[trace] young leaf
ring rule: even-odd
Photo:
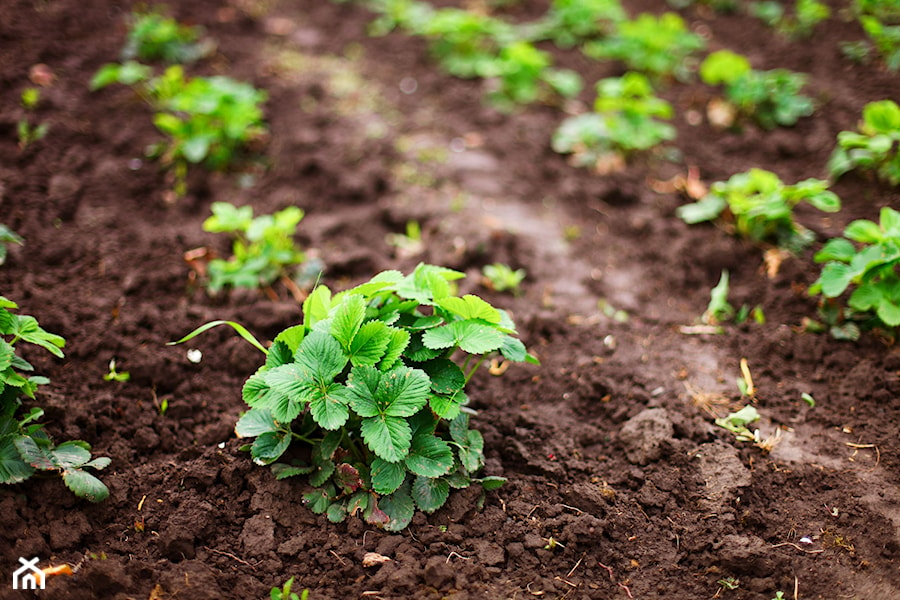
[[[27,436],[19,436],[15,441],[15,445],[19,452],[21,459],[33,467],[40,470],[51,470],[56,469],[56,465],[53,460],[49,444],[40,446],[36,443],[34,438]]]
[[[429,513],[433,512],[440,508],[446,501],[449,495],[449,484],[443,478],[430,478],[421,476],[417,476],[413,483],[411,493],[413,499],[420,510]]]
[[[439,358],[425,362],[421,365],[421,369],[427,373],[431,380],[431,390],[437,394],[453,394],[463,389],[466,382],[464,373],[455,363],[447,359]]]
[[[332,305],[331,291],[325,286],[319,285],[309,295],[303,303],[304,323],[305,329],[310,330],[318,322],[327,318]]]
[[[18,483],[27,479],[36,472],[34,468],[24,462],[14,442],[16,436],[12,435],[0,436],[0,484],[9,484]]]
[[[468,398],[464,392],[460,391],[450,395],[438,394],[431,394],[429,397],[429,405],[432,411],[438,416],[445,419],[451,420],[457,417],[460,413],[462,406],[467,402]]]
[[[430,329],[423,334],[422,340],[424,345],[428,348],[436,350],[457,347],[471,354],[481,355],[499,349],[503,344],[504,334],[489,325],[474,321],[457,321],[444,326]]]
[[[244,327],[238,323],[230,321],[218,320],[204,324],[177,341],[167,343],[167,345],[177,345],[188,341],[214,327],[221,325],[227,325],[233,329],[244,339],[256,348],[265,354],[267,353],[266,348]]]
[[[479,481],[485,490],[489,491],[494,490],[500,488],[503,484],[507,482],[507,478],[496,476],[490,476],[479,479]]]
[[[275,463],[271,465],[272,472],[276,479],[280,480],[299,475],[305,475],[311,473],[315,468],[311,466],[290,465],[285,463]]]
[[[296,363],[309,373],[305,376],[314,378],[320,385],[330,383],[346,366],[348,359],[337,340],[326,332],[320,331],[313,331],[304,338],[297,350],[295,357]]]
[[[445,475],[453,468],[453,454],[448,444],[430,433],[415,435],[411,443],[409,454],[404,462],[409,471],[420,476],[433,478]]]
[[[410,483],[404,483],[399,489],[392,494],[382,497],[378,502],[378,508],[386,514],[387,514],[390,520],[384,525],[384,529],[388,531],[400,531],[410,524],[416,507],[410,494]]]
[[[393,463],[385,461],[380,458],[375,458],[372,464],[371,477],[372,479],[373,489],[379,494],[385,495],[394,493],[403,483],[406,476],[406,470],[402,463]]]
[[[388,327],[389,337],[384,353],[378,367],[381,371],[386,371],[395,365],[410,343],[410,335],[406,330]]]
[[[76,496],[87,499],[92,502],[99,502],[105,500],[109,495],[109,490],[100,480],[93,475],[81,469],[71,469],[63,472],[62,477],[65,484]]]
[[[337,307],[332,320],[331,333],[344,349],[349,353],[351,343],[362,325],[365,316],[366,306],[363,296],[355,294],[344,295],[342,302]]]
[[[277,429],[277,422],[270,411],[262,409],[252,409],[242,415],[235,426],[235,433],[238,438],[255,437],[266,433],[275,432]]]
[[[314,514],[321,514],[325,513],[331,503],[331,498],[333,494],[333,487],[330,493],[327,488],[319,488],[303,495],[303,500]]]
[[[368,447],[379,457],[388,462],[398,462],[407,456],[411,439],[411,434],[409,426],[405,420],[399,417],[383,415],[377,415],[363,420],[360,428],[363,439]]]
[[[460,298],[456,297],[447,297],[436,301],[438,306],[459,317],[464,320],[480,319],[495,324],[500,324],[500,315],[498,311],[487,302],[476,296],[468,294]]]
[[[310,412],[317,423],[326,430],[336,430],[343,426],[349,417],[349,410],[348,405],[353,396],[343,384],[333,383],[321,388],[315,388],[309,391],[310,400],[309,404]]]
[[[277,460],[287,449],[291,441],[291,437],[289,433],[281,432],[267,432],[258,436],[251,447],[251,455],[253,459],[257,464],[264,465],[269,464]]]
[[[91,459],[91,453],[89,447],[85,449],[85,445],[76,441],[68,441],[60,444],[53,449],[50,454],[55,467],[62,470],[70,469],[74,467],[81,467]]]
[[[347,348],[351,363],[355,366],[364,365],[375,365],[381,360],[393,336],[389,327],[382,322],[377,320],[368,322],[361,326]]]

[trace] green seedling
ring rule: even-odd
[[[411,33],[425,37],[430,41],[431,52],[446,71],[455,76],[465,78],[488,78],[500,75],[497,60],[501,48],[517,40],[512,26],[498,19],[466,10],[453,8],[436,9],[423,23],[418,23]]]
[[[31,144],[44,138],[49,130],[49,123],[42,123],[32,126],[27,116],[20,119],[17,123],[18,146],[22,151]],[[27,112],[31,112],[35,110],[40,100],[40,91],[36,88],[31,87],[24,89],[20,97],[20,102],[22,106]]]
[[[828,162],[828,169],[831,176],[836,178],[853,169],[875,170],[880,178],[895,186],[900,184],[900,152],[897,147],[900,142],[900,107],[892,100],[883,100],[869,103],[864,107],[859,132],[843,131],[837,135],[837,145]]]
[[[856,16],[870,16],[876,18],[883,23],[890,24],[900,23],[900,1],[896,0],[852,0],[853,11]]]
[[[719,585],[722,590],[734,590],[739,589],[740,585],[739,580],[733,577],[726,577],[717,581],[718,586]]]
[[[318,286],[303,303],[303,321],[281,332],[268,350],[240,325],[227,323],[265,355],[265,364],[243,384],[243,398],[250,408],[238,421],[235,431],[240,438],[256,438],[247,448],[256,464],[271,465],[277,479],[304,475],[314,489],[303,496],[310,509],[336,523],[355,515],[393,532],[407,527],[416,508],[430,514],[442,506],[453,489],[479,482],[487,490],[500,486],[504,478],[476,476],[484,465],[483,438],[478,431],[470,429],[465,386],[485,360],[498,352],[505,360],[537,362],[518,339],[510,316],[474,295],[456,296],[454,281],[464,277],[463,273],[421,263],[410,276],[387,270],[360,286],[334,295],[326,286]],[[223,322],[212,322],[201,327],[178,342],[184,342]]]
[[[854,62],[860,64],[868,64],[871,58],[871,54],[873,49],[872,45],[868,42],[864,40],[859,41],[841,42],[840,47],[842,53],[845,57]]]
[[[803,392],[801,394],[801,398],[810,408],[814,408],[816,404],[814,397],[810,393]]]
[[[4,264],[8,255],[8,244],[24,245],[24,239],[4,224],[0,224],[0,265]]]
[[[709,193],[698,201],[678,208],[677,215],[689,224],[693,224],[718,219],[724,215],[724,223],[737,235],[756,242],[769,242],[797,253],[813,241],[815,235],[794,220],[793,209],[798,203],[805,202],[824,212],[835,212],[840,210],[840,198],[828,189],[828,182],[811,178],[792,185],[784,184],[774,173],[753,167],[749,171],[734,175],[726,182],[717,182],[712,185]]]
[[[543,19],[535,25],[531,37],[542,40],[547,39],[551,40],[559,47],[570,48],[587,40],[606,37],[615,33],[619,24],[627,20],[627,15],[619,0],[553,0],[549,9]]]
[[[225,170],[234,163],[240,150],[262,140],[268,132],[263,120],[261,105],[268,95],[249,84],[223,76],[186,78],[181,65],[169,66],[161,76],[151,77],[153,69],[132,60],[121,64],[109,64],[102,67],[91,81],[91,88],[95,90],[116,83],[134,86],[156,111],[153,120],[157,128],[168,137],[167,141],[151,146],[147,155],[160,159],[163,165],[174,169],[176,195],[181,196],[186,192],[186,177],[189,164],[202,164],[211,170]]]
[[[421,227],[417,220],[409,220],[405,226],[405,233],[390,233],[386,235],[386,243],[397,249],[398,255],[402,257],[412,257],[417,256],[424,251],[424,246],[422,236]]]
[[[299,596],[296,592],[291,591],[294,581],[294,577],[290,577],[280,589],[276,587],[271,589],[270,594],[270,600],[307,600],[309,596],[309,590],[305,588]]]
[[[586,43],[583,48],[585,53],[592,58],[621,60],[630,70],[641,72],[656,79],[662,79],[674,77],[680,80],[687,80],[691,72],[691,59],[693,54],[705,48],[705,40],[688,30],[682,18],[674,13],[665,13],[659,17],[645,13],[632,20],[626,20],[619,24],[617,30],[607,38]]]
[[[783,592],[781,591],[777,591],[774,598],[771,600],[786,600],[786,599]]]
[[[109,381],[126,382],[130,380],[130,373],[125,371],[118,372],[115,358],[110,360],[108,367],[108,372],[103,376],[104,381]]]
[[[748,7],[748,12],[779,32],[784,35],[796,39],[810,37],[817,25],[831,16],[830,8],[817,0],[796,0],[793,14],[786,14],[783,6],[780,2],[768,1],[751,2]]]
[[[732,433],[738,441],[749,442],[754,442],[759,441],[759,436],[758,431],[752,431],[746,426],[760,419],[760,414],[754,406],[747,405],[737,411],[731,413],[725,417],[715,419],[715,424]]]
[[[556,69],[551,68],[552,60],[550,53],[538,49],[529,42],[520,40],[502,47],[494,64],[495,77],[498,82],[498,89],[490,94],[489,99],[501,109],[509,110],[516,105],[521,105],[539,101],[549,102],[554,94],[567,98],[575,97],[581,90],[582,83],[579,75],[573,71]]]
[[[40,470],[59,474],[68,488],[77,496],[96,502],[106,499],[109,492],[105,485],[85,469],[101,470],[110,464],[110,459],[104,457],[92,459],[90,445],[82,441],[66,441],[56,446],[41,424],[35,422],[45,414],[41,408],[33,407],[22,415],[22,398],[33,400],[38,387],[49,382],[46,378],[32,374],[33,366],[18,355],[16,343],[23,342],[39,346],[59,358],[63,357],[64,339],[41,328],[34,317],[14,314],[17,304],[0,296],[0,337],[0,364],[0,484],[11,484],[23,482]]]
[[[865,32],[872,41],[875,47],[881,55],[888,69],[895,72],[900,68],[900,25],[887,25],[875,17],[867,16],[861,16],[859,20]]]
[[[765,318],[761,306],[750,308],[747,304],[743,305],[737,310],[727,301],[730,290],[730,279],[728,270],[723,270],[718,283],[711,291],[709,303],[700,320],[705,324],[714,327],[731,320],[738,324],[742,324],[752,317],[757,324],[764,324]],[[718,333],[724,332],[720,327]]]
[[[829,240],[815,256],[815,262],[824,263],[820,276],[810,288],[810,295],[821,295],[828,299],[837,299],[851,288],[855,288],[845,302],[850,314],[832,317],[838,323],[851,319],[864,320],[864,326],[886,328],[889,332],[900,325],[900,212],[889,207],[881,209],[879,224],[866,220],[855,220],[849,224],[843,233],[844,237]]]
[[[130,16],[126,43],[122,50],[121,55],[123,61],[136,59],[148,62],[161,61],[171,64],[193,62],[211,53],[215,46],[209,40],[201,40],[203,28],[184,25],[167,15],[157,6],[145,12],[134,11]]]
[[[800,117],[813,115],[814,105],[810,98],[799,93],[807,79],[806,75],[782,69],[763,71],[753,70],[745,57],[726,50],[711,53],[700,66],[700,78],[709,85],[724,85],[727,102],[734,107],[735,111],[753,119],[764,128],[771,129],[777,126],[790,126],[795,124]]]
[[[526,275],[526,271],[522,269],[513,270],[509,265],[501,263],[495,263],[490,265],[485,265],[482,270],[484,284],[489,288],[495,291],[500,292],[508,291],[517,296],[521,293],[520,286]]]
[[[270,286],[279,279],[288,282],[293,282],[299,265],[303,264],[306,259],[305,255],[295,244],[294,237],[298,225],[305,213],[297,207],[288,207],[271,215],[253,216],[253,208],[249,206],[238,207],[226,202],[212,203],[212,215],[203,222],[203,230],[214,233],[226,233],[232,236],[232,256],[228,259],[212,259],[207,266],[208,281],[207,288],[212,295],[226,288],[262,289]]]
[[[670,119],[673,113],[671,105],[654,95],[652,85],[646,77],[640,73],[630,72],[621,77],[604,79],[597,83],[598,96],[594,104],[594,112],[567,118],[553,135],[552,146],[555,152],[573,154],[573,163],[579,166],[598,165],[609,160],[610,155],[625,158],[637,151],[646,151],[666,141],[673,140],[677,134],[674,127],[656,119]]]

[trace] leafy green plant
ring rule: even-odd
[[[582,83],[579,75],[573,71],[553,68],[550,54],[537,48],[528,42],[520,40],[502,47],[497,58],[494,62],[495,75],[498,82],[498,89],[489,96],[498,107],[508,109],[517,104],[527,104],[540,100],[548,100],[555,94],[569,98],[575,96],[581,91]]]
[[[0,224],[0,266],[5,263],[8,253],[8,244],[13,244],[22,245],[24,242],[23,238],[4,224]]]
[[[138,87],[139,91],[156,111],[153,122],[169,139],[150,148],[149,155],[160,158],[162,164],[175,168],[175,192],[180,196],[186,192],[186,177],[188,165],[201,163],[212,170],[226,170],[235,160],[239,150],[263,139],[267,133],[261,106],[267,97],[266,92],[225,76],[187,78],[181,65],[169,66],[162,75],[150,78],[153,69],[132,61],[121,64],[109,64],[102,67],[91,81],[91,88],[96,90],[115,82]]]
[[[864,30],[871,40],[883,58],[888,69],[892,71],[897,71],[900,67],[900,25],[887,25],[877,18],[870,16],[862,16],[858,19]]]
[[[39,471],[46,471],[60,474],[66,486],[76,495],[94,502],[100,501],[108,497],[108,488],[85,468],[101,470],[110,464],[110,459],[104,457],[92,459],[90,445],[82,441],[67,441],[56,446],[37,420],[45,414],[41,408],[33,407],[24,414],[20,412],[23,398],[34,399],[37,387],[50,382],[44,377],[29,374],[34,370],[32,365],[17,354],[16,343],[23,342],[38,346],[62,359],[65,339],[42,329],[34,317],[14,314],[11,310],[18,308],[16,304],[0,295],[0,337],[0,357],[0,484],[11,484],[23,482]]]
[[[272,588],[270,592],[270,600],[307,600],[309,596],[309,590],[305,588],[299,597],[297,593],[291,591],[294,581],[294,577],[290,577],[285,583],[282,588]]]
[[[164,13],[160,7],[153,7],[145,12],[135,11],[129,16],[129,31],[121,55],[123,61],[137,59],[148,62],[160,60],[170,64],[193,62],[210,53],[213,48],[212,42],[201,40],[203,28],[184,25]]]
[[[215,202],[211,207],[213,214],[203,222],[204,231],[231,234],[233,238],[232,255],[229,259],[212,259],[207,266],[208,281],[207,288],[213,295],[227,287],[251,289],[258,289],[270,286],[280,278],[292,278],[292,267],[303,264],[306,259],[305,254],[295,245],[294,236],[298,225],[304,215],[301,209],[292,206],[270,215],[253,216],[253,208],[249,206],[238,207],[226,202]]]
[[[463,78],[484,77],[484,78],[497,76],[496,58],[503,47],[513,42],[517,39],[512,26],[498,19],[466,10],[453,8],[436,9],[427,19],[415,24],[412,33],[423,36],[430,41],[431,51],[445,70],[451,74]]]
[[[779,246],[796,252],[807,246],[815,238],[812,233],[794,220],[793,209],[798,203],[805,202],[824,212],[835,212],[840,210],[840,198],[828,189],[828,182],[811,178],[792,185],[785,184],[773,173],[755,167],[746,172],[733,175],[727,182],[717,182],[712,185],[709,193],[697,202],[681,206],[677,210],[677,215],[689,224],[715,220],[727,212],[727,221],[736,234],[756,242],[771,242]]]
[[[872,327],[882,327],[890,331],[900,325],[900,212],[889,207],[881,208],[879,223],[866,220],[856,220],[850,223],[843,233],[844,237],[829,240],[815,256],[815,262],[824,263],[820,276],[810,288],[810,295],[821,295],[828,299],[840,298],[851,287],[855,288],[845,302],[849,313],[842,316],[846,319],[865,320],[865,324]]]
[[[828,169],[831,177],[838,177],[851,170],[858,168],[876,170],[878,176],[894,185],[900,185],[900,153],[897,148],[900,141],[900,107],[892,100],[882,100],[869,103],[864,107],[862,114],[863,118],[858,132],[842,131],[837,135],[837,145],[828,162]]]
[[[489,288],[499,292],[509,291],[515,295],[521,294],[520,286],[526,275],[526,271],[522,269],[513,270],[509,265],[501,263],[494,263],[483,267],[482,271],[485,283]]]
[[[549,39],[562,48],[569,48],[584,41],[613,34],[620,23],[626,20],[627,16],[619,0],[553,0],[545,16],[535,27],[532,37],[539,39]]]
[[[243,386],[243,398],[250,407],[235,426],[238,437],[255,438],[249,449],[255,463],[271,466],[278,479],[305,474],[314,490],[303,497],[312,510],[336,522],[358,513],[369,522],[393,531],[405,528],[417,508],[430,513],[443,506],[451,488],[462,488],[479,481],[487,490],[501,485],[502,477],[475,477],[484,464],[483,439],[478,431],[470,429],[465,386],[488,356],[498,351],[506,360],[537,362],[516,337],[510,316],[474,295],[456,296],[453,282],[465,275],[449,269],[421,264],[408,276],[389,270],[352,289],[333,295],[326,286],[317,287],[304,302],[302,323],[281,331],[268,351],[240,325],[227,323],[266,355],[265,363]],[[222,322],[212,322],[187,335],[181,343]]]
[[[759,441],[759,431],[754,431],[749,429],[748,425],[760,419],[760,415],[757,409],[752,405],[748,404],[739,410],[731,413],[724,417],[715,419],[715,424],[720,427],[734,434],[737,441],[752,442]]]
[[[700,78],[709,85],[724,85],[726,98],[739,112],[753,118],[766,129],[771,129],[778,125],[785,126],[794,125],[800,117],[812,115],[814,111],[814,105],[810,98],[799,93],[807,81],[807,75],[783,69],[777,69],[766,71],[753,70],[745,57],[727,50],[722,50],[710,54],[700,66]]]
[[[657,119],[671,119],[672,109],[670,104],[654,95],[652,86],[647,78],[640,73],[630,72],[621,77],[601,80],[597,85],[598,96],[594,104],[594,112],[567,118],[555,132],[552,141],[552,147],[556,152],[573,154],[575,164],[582,166],[596,164],[611,154],[625,157],[637,151],[648,150],[665,141],[674,139],[676,134],[674,127]]]
[[[830,8],[825,4],[816,0],[796,0],[792,14],[786,14],[783,6],[780,2],[772,1],[751,2],[748,7],[748,12],[782,34],[795,39],[809,37],[819,23],[829,18],[831,14]]]
[[[642,72],[654,78],[675,77],[680,80],[686,80],[690,73],[690,59],[692,54],[705,48],[705,41],[699,36],[689,31],[681,17],[674,13],[665,13],[660,16],[645,13],[632,20],[623,21],[619,25],[617,31],[605,39],[588,42],[584,46],[584,52],[592,58],[621,60],[631,70]]]
[[[45,122],[33,126],[26,115],[17,122],[17,129],[18,143],[20,150],[24,150],[29,145],[44,138],[49,130],[49,124]],[[24,109],[29,113],[35,110],[40,100],[40,92],[37,88],[29,87],[22,91],[20,98],[20,102]]]

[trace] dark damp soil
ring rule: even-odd
[[[818,276],[812,251],[854,218],[875,218],[880,207],[900,205],[897,191],[862,176],[846,176],[835,187],[845,206],[836,216],[800,211],[799,219],[819,236],[815,246],[767,277],[761,250],[712,227],[686,226],[673,213],[685,198],[657,184],[696,166],[706,184],[755,166],[773,170],[788,182],[822,175],[837,132],[853,128],[866,101],[900,97],[897,75],[844,60],[838,42],[862,38],[858,26],[834,17],[803,42],[789,42],[746,15],[718,15],[698,7],[681,11],[693,29],[707,33],[710,50],[726,47],[748,55],[756,68],[784,67],[808,73],[818,112],[789,129],[717,132],[701,116],[712,90],[698,84],[673,84],[662,94],[675,105],[681,163],[639,158],[621,173],[605,176],[569,166],[547,143],[563,113],[540,105],[508,116],[481,103],[483,85],[442,76],[420,41],[395,34],[373,39],[365,33],[371,14],[354,4],[304,0],[168,2],[179,20],[204,25],[218,52],[192,69],[244,79],[268,90],[266,165],[245,177],[192,172],[187,197],[167,204],[170,181],[142,151],[158,139],[146,106],[124,87],[88,92],[92,73],[118,56],[131,3],[94,0],[7,0],[0,10],[0,220],[26,238],[0,270],[1,293],[68,341],[65,361],[26,349],[27,356],[52,382],[39,396],[48,430],[58,439],[84,439],[113,463],[102,475],[112,496],[96,506],[76,499],[54,478],[0,488],[0,598],[260,599],[291,576],[314,600],[360,598],[772,599],[781,590],[785,598],[878,600],[900,597],[900,352],[871,334],[853,344],[799,331],[816,306],[804,290]],[[335,526],[302,506],[302,481],[276,481],[268,470],[254,466],[232,431],[243,406],[239,386],[260,363],[256,352],[228,331],[212,331],[190,345],[203,351],[202,363],[188,362],[185,347],[164,345],[210,319],[235,319],[266,340],[301,317],[288,293],[209,296],[191,277],[183,252],[206,246],[225,253],[225,241],[201,230],[212,201],[248,202],[261,214],[295,204],[307,211],[298,238],[328,265],[324,280],[333,288],[347,287],[389,267],[408,270],[421,260],[467,271],[465,289],[510,309],[541,366],[513,365],[502,378],[479,372],[471,389],[473,423],[484,433],[488,473],[510,480],[496,492],[457,491],[435,515],[418,514],[409,529],[392,535],[353,519]],[[769,454],[713,425],[711,412],[742,404],[735,384],[745,357],[756,383],[762,437],[781,436]],[[766,324],[727,325],[725,335],[685,335],[679,327],[696,323],[723,268],[732,274],[732,304],[762,305]],[[55,76],[30,119],[50,124],[48,136],[22,150],[17,147],[18,98],[34,64],[46,64]],[[41,565],[69,563],[75,575],[51,579],[45,592],[13,592],[9,580],[19,557],[41,557]],[[521,297],[493,293],[478,284],[481,266],[502,261],[529,271]],[[424,249],[406,256],[384,240],[414,218],[423,226]],[[622,72],[620,65],[594,65],[562,52],[559,63],[579,69],[588,81]],[[103,381],[111,358],[132,376],[126,384]],[[630,12],[667,10],[663,1],[625,2]],[[537,15],[548,3],[529,0],[512,15]],[[366,551],[392,559],[379,566],[362,566]],[[609,317],[602,304],[627,312],[627,322]]]

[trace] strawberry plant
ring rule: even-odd
[[[794,220],[793,209],[799,203],[806,202],[818,209],[827,212],[840,211],[840,199],[828,189],[828,182],[811,178],[792,185],[786,185],[773,173],[755,167],[746,172],[733,175],[727,182],[717,182],[712,185],[709,193],[697,202],[681,206],[677,211],[677,215],[689,224],[714,220],[725,214],[729,227],[738,235],[756,242],[771,242],[783,248],[798,252],[815,238],[812,233]]]
[[[509,109],[516,104],[526,104],[546,98],[554,92],[566,98],[576,96],[581,90],[581,80],[576,72],[551,68],[552,60],[549,53],[538,49],[528,42],[520,40],[504,46],[493,64],[499,84],[498,89],[491,94],[492,101],[501,108]]]
[[[740,113],[753,118],[764,128],[771,129],[779,125],[784,126],[794,125],[800,117],[812,115],[814,111],[813,103],[810,98],[799,93],[806,82],[807,76],[784,69],[764,71],[753,70],[745,57],[727,50],[722,50],[710,54],[702,63],[700,69],[700,78],[709,85],[724,85],[727,101]]]
[[[23,482],[39,471],[48,471],[60,474],[66,486],[76,495],[95,502],[105,499],[109,492],[104,484],[86,469],[104,469],[111,461],[104,457],[92,459],[90,445],[82,441],[66,441],[56,446],[40,424],[35,422],[44,415],[42,408],[34,407],[22,414],[22,398],[34,399],[38,386],[50,382],[44,377],[32,375],[33,366],[18,354],[16,344],[20,341],[38,346],[61,358],[65,340],[42,329],[35,318],[27,315],[17,315],[12,312],[18,305],[0,295],[0,337],[0,357],[0,484],[11,484]]]
[[[169,66],[162,75],[150,78],[153,69],[132,61],[121,64],[109,64],[101,68],[91,82],[91,88],[96,90],[115,82],[139,87],[139,91],[156,111],[153,121],[157,128],[168,136],[168,140],[152,147],[149,152],[150,156],[160,158],[163,164],[175,168],[175,192],[180,196],[186,192],[186,177],[188,164],[203,164],[209,169],[224,170],[232,164],[239,149],[262,139],[267,133],[260,105],[266,100],[266,93],[246,83],[222,76],[187,78],[181,65]]]
[[[171,64],[193,62],[212,52],[212,43],[201,41],[202,28],[183,25],[167,15],[157,6],[144,12],[136,11],[130,15],[128,32],[125,45],[121,53],[123,61],[138,59],[149,62],[158,60]]]
[[[464,488],[476,481],[489,490],[501,485],[503,478],[476,476],[484,464],[483,437],[469,426],[465,386],[485,359],[498,351],[506,360],[537,362],[518,339],[510,316],[474,295],[456,296],[454,281],[465,275],[449,269],[421,264],[408,276],[390,270],[359,286],[335,295],[325,286],[316,287],[303,304],[303,322],[283,330],[267,350],[240,325],[227,323],[266,355],[265,364],[243,384],[243,398],[250,408],[235,425],[238,437],[255,438],[248,448],[255,463],[271,466],[277,479],[304,475],[313,489],[302,496],[311,509],[337,523],[355,514],[392,532],[405,528],[417,508],[430,514],[445,504],[451,488]],[[222,322],[212,322],[190,333],[181,343]]]
[[[579,166],[594,165],[607,161],[610,155],[625,157],[637,151],[648,150],[665,141],[674,139],[676,134],[674,127],[657,119],[671,119],[672,109],[670,104],[654,95],[652,86],[647,78],[640,73],[630,72],[621,77],[601,80],[597,85],[598,96],[594,104],[594,112],[567,118],[553,135],[552,146],[556,152],[573,154],[574,162]]]
[[[5,263],[8,253],[8,244],[15,244],[22,245],[24,242],[23,238],[4,224],[0,224],[0,266]]]
[[[827,299],[835,299],[841,296],[851,287],[855,288],[846,301],[845,320],[863,320],[867,325],[892,329],[900,325],[900,212],[890,207],[881,208],[879,223],[866,220],[857,220],[850,223],[843,233],[844,238],[830,239],[815,256],[815,262],[824,263],[820,276],[810,288],[810,294],[823,296]]]
[[[512,26],[498,19],[463,9],[447,8],[435,11],[420,23],[412,22],[417,27],[410,32],[430,39],[431,51],[445,70],[451,74],[463,78],[492,77],[497,75],[496,59],[502,47],[515,41],[516,37]]]
[[[862,113],[863,119],[859,127],[859,132],[843,131],[838,134],[837,145],[828,163],[828,169],[832,177],[838,177],[851,170],[858,168],[875,170],[881,178],[896,186],[900,184],[900,153],[897,148],[900,141],[900,107],[892,100],[884,100],[869,103],[865,106]]]
[[[622,61],[630,70],[642,72],[654,78],[665,78],[674,76],[681,81],[688,78],[690,71],[689,60],[692,54],[705,48],[706,44],[702,38],[688,30],[682,18],[674,13],[665,13],[659,17],[645,13],[632,20],[626,20],[619,24],[616,32],[603,39],[589,42],[584,45],[584,52],[589,56],[596,59],[613,59]]]
[[[897,71],[900,67],[900,25],[887,25],[875,17],[863,15],[858,19],[866,33],[872,41],[884,60],[885,64],[890,71]]]
[[[483,281],[486,286],[494,291],[503,292],[508,291],[517,296],[521,293],[520,286],[526,275],[526,271],[522,269],[513,270],[509,265],[501,263],[494,263],[483,267],[482,272],[484,277]]]
[[[799,38],[808,37],[812,34],[816,25],[830,17],[831,13],[830,8],[825,4],[816,0],[796,0],[793,14],[785,14],[784,6],[779,2],[772,0],[757,2],[751,2],[748,7],[750,14],[758,18],[782,34],[795,39]]]
[[[203,222],[204,231],[219,233],[228,233],[233,236],[232,255],[228,260],[214,259],[207,264],[208,283],[207,288],[213,295],[227,287],[251,289],[266,288],[280,278],[290,278],[292,266],[304,264],[305,254],[296,247],[293,237],[304,214],[301,209],[291,206],[272,215],[253,216],[253,208],[249,206],[238,207],[226,202],[212,203],[212,215]]]
[[[613,34],[619,24],[628,18],[619,0],[554,0],[545,16],[535,27],[532,37],[539,39],[549,39],[562,48],[569,48],[584,41]]]

